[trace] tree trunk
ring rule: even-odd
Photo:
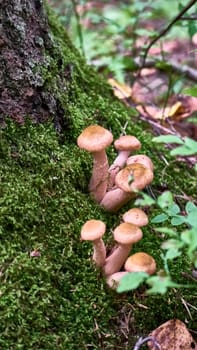
[[[0,39],[0,117],[2,122],[7,115],[22,124],[26,115],[34,120],[41,122],[53,118],[57,129],[59,130],[67,124],[64,115],[65,110],[59,98],[60,92],[68,88],[71,68],[69,64],[63,67],[63,63],[59,49],[53,39],[48,22],[47,11],[43,4],[42,0],[33,0],[29,1],[23,0],[0,0],[0,20],[1,24]],[[52,68],[57,73],[52,84],[51,80],[51,72]]]

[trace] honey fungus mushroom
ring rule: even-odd
[[[108,130],[98,125],[91,125],[83,130],[79,136],[77,140],[77,145],[78,143],[79,148],[83,149],[91,153],[93,157],[93,169],[92,174],[89,185],[89,190],[93,198],[99,203],[100,203],[106,193],[108,180],[108,171],[109,167],[108,160],[105,149],[113,142],[113,137],[112,133]]]
[[[138,208],[132,208],[130,209],[124,213],[122,217],[123,221],[126,222],[131,223],[139,227],[146,226],[148,223],[148,217],[144,211],[142,209]]]
[[[106,226],[105,223],[100,220],[98,220],[92,219],[92,220],[85,221],[87,222],[82,226],[81,233],[81,240],[87,240],[92,242],[93,246],[93,260],[98,267],[102,267],[104,265],[106,257],[106,250],[105,245],[102,238],[106,230]]]
[[[136,192],[143,189],[152,182],[153,178],[153,173],[151,169],[147,168],[141,164],[135,163],[136,164],[131,164],[122,169],[116,176],[115,179],[116,188],[111,190],[106,193],[103,199],[100,204],[108,211],[113,212],[117,211],[125,204],[131,199],[136,197]]]
[[[109,180],[108,189],[112,189],[114,185],[115,179],[116,174],[124,167],[131,152],[135,151],[141,148],[141,144],[139,140],[134,136],[130,135],[121,135],[116,141],[115,139],[114,146],[117,151],[118,151],[118,155],[109,169]]]
[[[150,255],[146,253],[142,252],[138,252],[128,257],[125,263],[124,267],[127,272],[145,272],[150,275],[154,274],[156,270],[156,263],[153,257]]]
[[[147,156],[143,154],[139,154],[135,155],[128,157],[126,164],[128,165],[137,163],[141,164],[146,167],[153,171],[154,170],[154,166],[151,159]]]
[[[103,267],[104,274],[106,275],[110,275],[120,270],[129,254],[133,244],[137,242],[142,239],[143,235],[143,234],[140,228],[135,225],[128,223],[122,223],[116,227],[113,233],[114,237],[114,239],[118,244],[117,248],[114,250],[112,254],[107,257],[105,263]]]

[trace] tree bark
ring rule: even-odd
[[[0,121],[4,122],[5,116],[9,116],[18,122],[23,124],[25,116],[28,116],[35,121],[41,122],[50,118],[54,119],[56,126],[60,129],[65,124],[63,108],[51,84],[48,83],[47,73],[49,74],[54,53],[54,42],[51,35],[48,21],[47,12],[42,0],[0,0],[0,77]],[[56,81],[56,89],[63,89],[63,83],[60,79]],[[69,78],[69,67],[64,67],[67,78]],[[60,57],[58,62],[60,74],[61,76],[61,68],[62,62]]]

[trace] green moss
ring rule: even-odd
[[[98,123],[112,130],[114,137],[118,137],[127,122],[126,132],[137,136],[142,142],[144,153],[151,156],[155,165],[155,180],[150,190],[156,194],[165,187],[177,194],[186,193],[193,196],[195,189],[195,177],[186,167],[172,161],[168,154],[164,155],[169,163],[167,167],[160,156],[165,150],[152,144],[150,132],[146,131],[146,126],[134,117],[134,111],[127,109],[114,98],[110,88],[91,68],[86,65],[72,45],[55,18],[51,15],[50,22],[55,45],[50,55],[50,72],[43,69],[45,83],[51,85],[60,101],[66,117],[69,121],[64,131],[65,138],[60,139],[52,124],[36,125],[27,122],[21,127],[7,120],[7,127],[1,131],[0,144],[1,165],[0,170],[0,250],[1,289],[0,306],[1,317],[0,332],[0,347],[5,350],[16,349],[50,349],[120,349],[125,343],[125,349],[135,342],[138,336],[145,334],[169,318],[178,317],[184,321],[187,317],[189,328],[194,325],[194,310],[190,310],[193,316],[193,321],[189,318],[181,301],[182,297],[191,302],[196,298],[196,291],[192,291],[190,296],[187,291],[173,291],[162,297],[147,297],[144,293],[144,287],[136,292],[122,295],[118,295],[108,289],[99,271],[95,269],[91,261],[92,248],[90,243],[83,243],[79,241],[81,225],[88,219],[93,218],[104,220],[107,225],[106,241],[111,242],[110,231],[120,222],[121,214],[130,204],[115,215],[106,212],[92,201],[88,193],[88,186],[92,165],[91,157],[76,146],[76,139],[83,128],[91,123]],[[163,238],[156,236],[151,225],[144,231],[144,238],[134,250],[142,249],[153,254],[161,268],[160,245]],[[189,271],[191,263],[181,256],[172,268],[173,276],[178,280],[188,282],[181,275],[181,271]],[[69,64],[72,79],[68,81],[60,80],[61,75]],[[123,324],[129,321],[128,346]],[[37,249],[40,253],[40,257],[30,257],[30,252]],[[110,160],[115,155],[112,147],[108,152]],[[64,94],[58,87],[65,85]],[[62,70],[58,70],[60,56]]]

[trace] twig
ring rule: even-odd
[[[166,65],[164,63],[162,66],[163,61],[161,60],[149,58],[147,58],[143,65],[143,68],[150,68],[154,67],[161,70],[166,70],[171,69],[171,71],[175,72],[178,74],[184,75],[189,79],[195,82],[197,82],[197,70],[186,65],[179,64],[178,62],[174,61],[168,61]],[[142,68],[141,64],[140,63],[140,58],[135,58],[134,61],[136,65],[136,68]]]
[[[172,131],[169,129],[163,126],[157,122],[154,121],[150,119],[148,119],[143,115],[140,112],[140,119],[150,124],[157,129],[159,129],[163,131],[164,133],[179,136],[181,135],[177,132]]]
[[[162,30],[161,31],[149,44],[145,50],[144,54],[142,58],[142,61],[141,68],[143,68],[149,51],[152,46],[163,36],[169,31],[172,27],[185,13],[189,9],[197,2],[197,0],[190,0],[188,4],[184,7],[183,8],[172,20],[166,27]]]
[[[193,319],[190,311],[186,301],[185,302],[184,298],[181,298],[182,304],[184,305],[187,312],[191,320]]]
[[[196,15],[192,15],[190,16],[185,16],[180,19],[182,20],[197,20],[197,16]]]
[[[156,341],[154,337],[150,336],[143,338],[142,337],[137,341],[133,350],[139,350],[141,346],[142,345],[148,341],[151,341],[153,344],[155,350],[161,350],[161,348],[158,342]]]

